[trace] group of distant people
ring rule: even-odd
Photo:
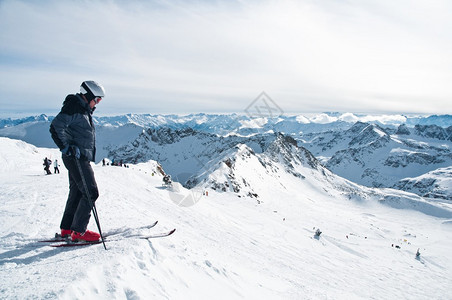
[[[50,167],[53,165],[54,169],[54,174],[60,173],[59,168],[60,165],[59,164],[57,159],[56,158],[52,165],[52,160],[46,157],[45,156],[43,164],[46,175],[51,175]],[[116,162],[112,161],[111,164],[112,166],[123,166],[127,168],[129,167],[128,165],[124,164],[122,160],[120,162]],[[102,160],[103,166],[110,165],[110,163],[104,159]]]
[[[130,167],[126,164],[122,162],[124,161],[120,160],[119,162],[115,162],[113,159],[111,162],[111,164],[105,160],[105,157],[102,161],[102,165],[105,166],[110,166],[108,165],[114,166],[118,166],[127,168]]]
[[[52,165],[52,160],[51,160],[46,157],[45,156],[43,165],[44,167],[45,172],[46,170],[46,175],[50,175],[52,174],[50,170],[50,166]],[[54,163],[53,161],[54,170],[54,174],[58,173],[58,174],[60,173],[59,168],[59,164],[57,159],[55,159]]]

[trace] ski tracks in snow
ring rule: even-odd
[[[347,246],[341,241],[338,239],[322,234],[320,237],[320,239],[326,240],[328,242],[332,245],[345,252],[359,257],[362,258],[368,258],[368,256]]]

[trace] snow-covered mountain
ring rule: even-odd
[[[328,178],[326,170],[319,163],[306,149],[298,147],[294,139],[280,134],[275,134],[267,139],[266,143],[262,143],[263,147],[258,149],[258,153],[249,146],[245,144],[237,144],[234,148],[224,151],[220,160],[211,160],[208,167],[204,169],[199,176],[194,176],[187,182],[187,186],[192,188],[199,186],[225,192],[227,191],[236,193],[240,196],[245,196],[259,198],[261,194],[277,194],[279,190],[286,189],[285,184],[293,177],[304,180],[308,177],[313,180],[317,180],[321,177]]]
[[[222,161],[199,178],[208,194],[189,207],[179,206],[174,201],[185,189],[175,191],[161,187],[162,178],[155,161],[131,165],[127,168],[93,165],[101,195],[96,203],[103,231],[107,233],[123,232],[144,233],[164,231],[175,227],[177,232],[167,239],[121,239],[107,243],[108,252],[100,245],[63,249],[51,248],[36,240],[51,237],[58,229],[68,190],[67,173],[63,166],[60,175],[45,176],[41,166],[43,157],[59,157],[58,149],[36,147],[21,141],[0,137],[0,180],[2,184],[0,191],[0,298],[10,299],[45,298],[76,299],[235,299],[239,298],[252,299],[364,299],[373,298],[448,299],[452,282],[452,205],[446,201],[427,201],[416,195],[391,189],[377,189],[358,186],[326,170],[307,151],[297,146],[293,139],[278,134],[258,153],[244,143],[224,151]],[[225,176],[240,184],[240,191],[222,190]],[[236,197],[251,190],[259,192],[258,197]],[[155,220],[160,220],[156,228],[137,230]],[[192,134],[186,133],[180,140],[197,138]],[[323,232],[320,236],[313,235],[317,228]],[[93,220],[88,227],[96,231]]]
[[[156,159],[162,163],[167,171],[181,182],[185,182],[192,176],[198,177],[211,164],[216,165],[222,158],[222,153],[241,144],[245,144],[260,155],[279,132],[292,137],[331,170],[345,178],[364,185],[376,187],[399,187],[398,182],[406,178],[413,178],[438,169],[452,166],[451,150],[452,116],[448,115],[421,117],[417,116],[411,117],[400,115],[373,116],[363,115],[329,113],[309,116],[280,116],[276,118],[258,118],[253,119],[246,115],[215,115],[199,114],[183,116],[167,115],[132,114],[109,117],[94,117],[97,127],[98,162],[104,157],[120,159],[129,162],[143,162],[149,159]],[[42,115],[16,120],[7,119],[1,121],[0,135],[25,141],[40,147],[55,147],[48,132],[49,122],[53,118]],[[170,141],[178,135],[184,141]]]
[[[10,118],[4,119],[0,119],[0,128],[4,128],[11,127],[26,123],[43,121],[45,122],[50,121],[54,118],[53,117],[49,117],[44,114],[43,114],[36,116],[32,116],[21,118],[14,119]]]
[[[417,177],[413,178],[406,178],[398,182],[394,187],[398,189],[412,192],[422,196],[435,199],[436,198],[452,201],[452,167],[448,167],[444,168],[440,168]]]
[[[373,124],[358,122],[346,131],[331,131],[318,134],[310,134],[303,136],[304,139],[301,144],[308,148],[315,155],[333,172],[357,183],[369,186],[380,187],[396,187],[401,185],[396,185],[399,181],[407,177],[416,177],[439,168],[447,167],[452,165],[452,126],[445,128],[434,125],[417,125],[411,128],[403,124],[396,129],[386,128]],[[418,191],[414,188],[413,192]]]

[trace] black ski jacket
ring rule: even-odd
[[[88,103],[84,101],[80,94],[68,95],[63,103],[63,106],[60,112],[51,123],[50,128],[51,136],[57,146],[62,150],[67,146],[76,145],[80,150],[82,160],[83,159],[91,161],[95,161],[95,154],[96,150],[95,143],[95,128],[91,116],[94,110],[91,110]]]

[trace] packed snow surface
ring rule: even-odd
[[[300,179],[299,186],[287,183],[285,191],[262,194],[259,200],[225,192],[221,193],[209,190],[208,196],[193,196],[193,205],[181,205],[175,201],[181,195],[191,195],[189,190],[163,188],[161,175],[156,171],[157,163],[152,161],[127,168],[93,165],[100,192],[97,208],[104,233],[127,232],[159,220],[157,226],[140,232],[155,233],[177,228],[171,237],[147,240],[130,238],[107,242],[107,252],[101,245],[67,248],[52,248],[38,240],[52,237],[58,230],[68,191],[67,174],[57,149],[39,148],[18,140],[0,138],[0,287],[0,298],[7,299],[250,299],[450,299],[452,282],[452,222],[450,206],[444,205],[444,219],[399,205],[398,209],[363,199],[346,200],[333,191],[326,193],[321,183],[314,185],[312,181]],[[59,159],[61,174],[45,175],[42,165],[44,157]],[[318,227],[323,232],[318,238],[313,235]],[[92,219],[88,229],[97,230]],[[419,248],[420,256],[415,255]]]

